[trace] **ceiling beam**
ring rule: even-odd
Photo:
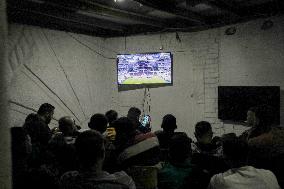
[[[136,22],[136,24],[142,24],[156,27],[161,28],[170,27],[167,22],[163,21],[162,19],[158,19],[154,17],[149,16],[133,12],[119,9],[100,4],[95,2],[96,1],[88,0],[77,0],[85,5],[85,6],[82,7],[83,11],[101,16],[103,16],[113,18],[117,18],[128,21]]]
[[[222,0],[207,0],[207,2],[208,4],[216,7],[221,9],[222,10],[227,11],[235,16],[239,16],[238,17],[242,16],[242,14],[239,10],[239,6],[237,6],[235,2],[232,6],[232,4],[229,4]]]
[[[53,19],[61,20],[67,22],[71,22],[83,25],[97,27],[110,30],[122,32],[127,29],[125,27],[115,23],[108,23],[103,20],[99,19],[93,19],[87,16],[76,14],[76,13],[69,10],[57,9],[59,8],[55,9],[54,7],[32,1],[21,1],[20,5],[20,7],[18,3],[14,4],[8,4],[8,8],[11,10],[19,11],[25,13],[31,13],[34,15],[39,15]]]
[[[176,7],[176,4],[170,1],[160,0],[151,1],[147,0],[133,0],[135,1],[142,4],[143,5],[153,8],[157,10],[169,13],[174,15],[180,18],[194,22],[200,25],[202,25],[206,24],[205,20],[199,15],[195,13],[185,9],[183,9]]]

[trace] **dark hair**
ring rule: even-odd
[[[127,117],[130,119],[135,119],[140,116],[141,112],[141,110],[136,107],[131,107],[128,111]]]
[[[247,111],[251,111],[255,113],[255,115],[259,120],[259,126],[262,127],[269,127],[273,124],[275,123],[276,117],[277,115],[272,114],[274,113],[274,112],[272,107],[267,105],[261,105],[259,106],[252,107]]]
[[[60,131],[65,135],[69,135],[71,134],[72,136],[72,132],[74,131],[75,124],[73,119],[72,121],[72,118],[68,116],[66,116],[61,118],[60,118],[58,122],[59,126],[58,126]]]
[[[117,151],[123,150],[126,146],[127,148],[128,143],[130,143],[133,141],[136,134],[136,131],[135,127],[130,119],[126,117],[121,117],[113,122],[111,126],[115,128],[116,134],[115,147],[116,145]]]
[[[107,119],[105,115],[98,113],[99,114],[94,114],[91,118],[89,123],[88,124],[89,128],[95,130],[99,131],[101,133],[105,132],[107,127]]]
[[[211,124],[209,122],[205,121],[201,121],[197,123],[196,122],[195,129],[195,134],[197,137],[201,137],[205,134],[209,132],[211,130],[212,130]]]
[[[172,114],[168,114],[164,116],[162,121],[161,128],[163,128],[165,130],[174,130],[177,128],[176,121],[175,115],[174,117]]]
[[[185,134],[177,134],[179,135],[174,135],[171,139],[169,147],[169,150],[170,160],[177,163],[181,163],[185,161],[186,159],[190,157],[191,151],[191,144],[192,140]]]
[[[105,115],[107,119],[109,124],[116,120],[117,120],[118,116],[118,113],[114,110],[110,110],[106,112]]]
[[[84,167],[89,167],[94,165],[100,159],[104,158],[105,149],[104,148],[104,139],[102,135],[98,132],[93,130],[88,130],[81,133],[80,133],[75,142],[75,145],[78,156],[81,163]]]
[[[244,140],[240,139],[237,137],[228,137],[223,140],[223,152],[226,158],[230,160],[233,164],[233,167],[237,167],[245,165],[247,163],[248,149],[248,143]]]
[[[52,113],[50,112],[54,111],[55,107],[52,105],[48,103],[45,103],[41,105],[37,112],[39,115],[43,115],[47,113]]]

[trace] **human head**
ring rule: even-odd
[[[114,142],[116,149],[118,152],[124,150],[125,148],[129,143],[130,142],[134,140],[136,133],[136,128],[133,123],[133,121],[126,117],[121,117],[112,123],[111,127],[114,127],[116,132],[115,140]]]
[[[98,113],[96,114],[94,114],[91,118],[89,123],[88,124],[89,128],[100,132],[100,133],[104,133],[106,131],[107,125],[107,119],[105,115]]]
[[[128,111],[127,117],[132,120],[139,120],[139,116],[141,115],[141,110],[135,107],[131,107]]]
[[[179,135],[174,135],[171,139],[171,141],[169,147],[169,151],[170,161],[178,163],[182,163],[183,162],[190,157],[191,151],[191,139],[185,134],[177,134]]]
[[[248,110],[247,115],[247,124],[251,126],[262,127],[268,127],[272,125],[275,121],[276,115],[275,116],[272,109],[273,108],[267,105],[261,105],[259,106],[252,107]]]
[[[135,135],[135,132],[136,130],[132,122],[129,118],[125,117],[122,117],[116,120],[112,123],[112,127],[114,127],[116,131],[116,136],[118,137],[122,135],[126,135],[130,136]]]
[[[161,128],[166,132],[175,132],[173,131],[177,128],[176,121],[175,115],[174,117],[172,114],[168,114],[164,116],[162,121]]]
[[[45,103],[41,105],[37,112],[38,115],[42,118],[43,118],[46,124],[49,124],[53,116],[55,107],[48,103]]]
[[[202,121],[198,122],[195,126],[195,136],[198,142],[205,144],[207,144],[211,143],[213,135],[212,128],[210,123],[206,121]]]
[[[75,125],[75,121],[72,117],[68,116],[66,116],[61,118],[60,118],[58,122],[59,128],[60,131],[62,132],[64,136],[73,136],[74,134],[77,130],[76,126]]]
[[[248,145],[247,142],[237,137],[227,137],[222,141],[223,149],[223,153],[225,160],[230,167],[233,168],[237,168],[243,166],[247,164],[248,149]]]
[[[75,145],[76,149],[80,162],[84,168],[89,168],[93,166],[98,164],[102,164],[105,156],[105,152],[104,139],[102,135],[98,132],[94,130],[88,130],[81,133],[80,133],[75,142]]]
[[[114,121],[117,120],[118,116],[118,113],[114,110],[110,110],[106,112],[105,115],[107,118],[109,124],[110,124]]]

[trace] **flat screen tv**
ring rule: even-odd
[[[172,74],[173,58],[171,52],[158,52],[156,53],[152,53],[130,54],[121,54],[117,55],[117,76],[118,84],[121,85],[152,84],[172,84]]]
[[[246,120],[248,108],[261,105],[267,105],[272,107],[273,115],[275,115],[274,120],[274,124],[280,124],[280,86],[218,86],[218,119],[236,122],[243,122]]]

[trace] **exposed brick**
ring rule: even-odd
[[[217,96],[217,92],[216,88],[205,88],[205,98],[215,98],[216,100]]]
[[[204,115],[205,118],[217,118],[217,112],[206,112]]]
[[[205,72],[205,78],[219,78],[219,73],[217,72]]]
[[[217,84],[219,82],[218,78],[205,78],[205,84]]]
[[[216,118],[204,118],[204,120],[210,122],[208,123],[214,124],[216,122]]]
[[[210,112],[216,112],[215,105],[216,107],[216,103],[206,103],[205,101],[205,113]]]

